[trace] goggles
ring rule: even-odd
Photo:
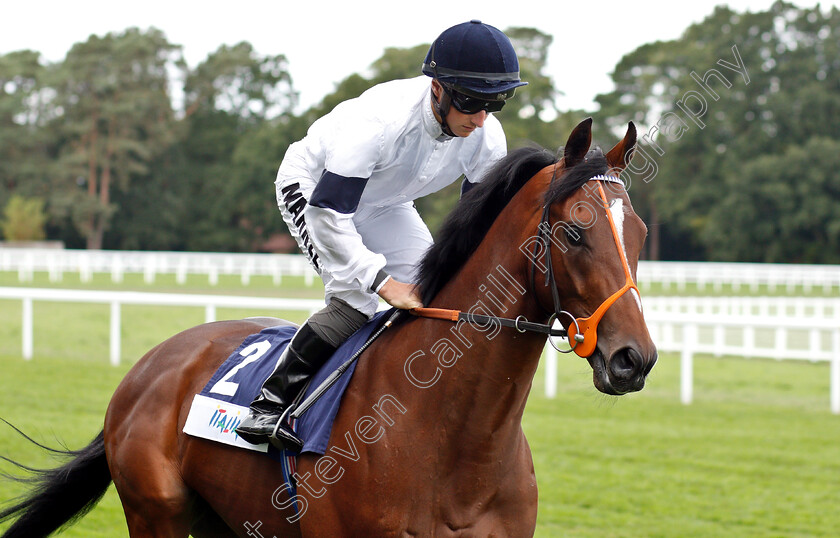
[[[505,104],[505,100],[513,96],[514,90],[503,93],[496,94],[499,99],[490,100],[480,97],[465,94],[443,84],[444,89],[449,96],[452,104],[459,113],[470,115],[484,111],[488,113],[499,112]]]

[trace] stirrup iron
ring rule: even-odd
[[[269,442],[276,448],[280,450],[287,450],[295,452],[299,454],[303,447],[303,443],[301,439],[294,434],[290,424],[288,429],[282,427],[287,421],[291,411],[295,406],[296,401],[285,410],[275,425],[273,431],[269,436]]]

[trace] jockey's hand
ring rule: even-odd
[[[418,308],[423,306],[420,296],[417,293],[416,288],[413,284],[409,284],[398,281],[392,277],[388,279],[378,292],[379,296],[392,306],[402,309],[407,309]]]

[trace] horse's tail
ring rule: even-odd
[[[28,495],[16,500],[13,506],[0,510],[0,522],[18,518],[3,534],[1,538],[34,537],[45,537],[61,527],[72,523],[82,517],[94,507],[105,493],[112,480],[106,458],[103,431],[85,448],[77,451],[52,449],[44,446],[23,434],[31,442],[63,457],[72,459],[62,466],[54,469],[36,469],[25,466],[4,457],[3,459],[28,472],[28,477],[9,477],[16,481],[32,484],[34,488]]]

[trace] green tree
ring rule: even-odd
[[[50,152],[54,138],[49,131],[43,128],[47,118],[46,102],[47,93],[43,82],[48,69],[41,65],[39,53],[31,51],[19,51],[0,56],[0,200],[7,200],[13,191],[29,196],[45,196],[49,190],[46,180],[51,166]]]
[[[749,192],[747,167],[763,156],[780,156],[791,146],[807,146],[810,137],[840,138],[840,65],[837,36],[840,32],[840,12],[835,7],[825,13],[819,8],[800,8],[778,1],[768,11],[739,13],[721,5],[705,20],[688,28],[678,40],[647,44],[626,55],[614,70],[615,91],[597,98],[607,125],[614,128],[632,119],[641,125],[640,151],[633,165],[650,164],[649,172],[656,169],[648,184],[634,176],[633,199],[653,231],[662,231],[662,257],[673,259],[740,259],[754,256],[725,247],[720,241],[738,234],[756,238],[759,222],[732,228],[730,219],[721,218],[720,207],[730,207],[726,200],[736,192]],[[803,242],[797,256],[787,247],[764,245],[769,251],[785,252],[789,261],[807,261],[815,259]],[[803,198],[803,204],[820,197],[819,191]],[[784,221],[784,215],[770,213],[767,218]],[[730,68],[737,63],[743,66],[744,74]]]
[[[148,177],[149,166],[171,143],[174,116],[170,99],[168,65],[183,65],[178,47],[169,43],[160,30],[150,29],[145,32],[133,28],[119,34],[110,33],[102,37],[93,35],[85,42],[74,45],[64,60],[55,70],[52,85],[56,93],[52,102],[56,117],[51,126],[63,136],[59,161],[61,173],[53,195],[53,205],[62,208],[86,239],[88,248],[102,248],[104,235],[119,208],[111,202],[114,189],[128,190],[132,179],[140,180]]]
[[[708,251],[710,259],[778,263],[840,263],[840,207],[840,140],[812,136],[804,145],[789,146],[782,154],[767,154],[756,157],[743,165],[738,176],[727,175],[727,195],[709,214],[709,220],[722,222],[720,226],[708,226],[703,229],[703,243],[716,246]]]
[[[180,202],[175,209],[184,249],[192,250],[224,250],[247,251],[259,250],[265,241],[282,223],[274,198],[273,177],[291,138],[289,132],[302,135],[306,129],[291,113],[297,102],[285,56],[261,56],[246,42],[231,47],[222,46],[188,74],[185,85],[186,116],[182,125],[184,134],[173,156],[172,176],[177,178]]]
[[[223,111],[242,120],[254,118],[263,120],[287,113],[296,106],[298,97],[293,88],[285,55],[265,56],[258,55],[249,42],[241,42],[233,46],[222,45],[187,75],[184,87],[187,117],[198,110],[214,110]]]
[[[3,211],[3,218],[0,222],[0,230],[7,241],[39,241],[45,238],[44,226],[47,218],[44,209],[44,201],[36,198],[25,198],[19,195],[15,195],[10,198]]]

